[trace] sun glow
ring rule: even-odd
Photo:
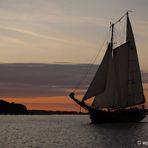
[[[30,97],[22,98],[24,97],[17,98],[11,97],[11,96],[4,99],[2,99],[9,102],[13,102],[22,104],[26,105],[28,110],[43,110],[64,111],[80,111],[80,106],[78,105],[72,100],[68,96],[58,96],[42,97]],[[147,109],[148,107],[148,84],[146,83],[143,84],[144,88],[144,92],[146,100],[146,101],[145,105]],[[81,95],[76,95],[76,99],[77,97],[80,101],[81,100],[83,96]],[[85,101],[89,104],[93,103],[92,102],[92,99]],[[84,110],[82,109],[82,111],[86,111]]]
[[[21,103],[22,104],[26,105],[28,110],[52,110],[57,111],[55,110],[62,111],[79,111],[79,106],[75,104],[72,100],[67,97],[69,96],[56,96],[58,97],[54,96],[56,97],[43,97],[27,98],[9,98],[3,99],[9,102]]]

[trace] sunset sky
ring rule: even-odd
[[[86,64],[91,63],[91,60],[101,47],[105,39],[105,42],[104,48],[96,61],[99,65],[108,40],[107,36],[109,29],[110,22],[114,22],[124,14],[128,10],[134,11],[130,14],[131,22],[133,27],[139,58],[143,79],[144,88],[147,99],[148,97],[148,68],[147,64],[148,62],[147,58],[148,54],[148,8],[148,0],[0,0],[0,79],[0,97],[11,102],[13,101],[26,104],[29,109],[64,110],[73,110],[78,109],[77,105],[68,99],[67,95],[76,85],[82,77],[82,74],[86,72],[84,69],[86,65],[75,65],[78,64]],[[89,82],[87,81],[80,89],[80,95],[83,95]],[[27,63],[23,64],[17,65],[17,63]],[[75,75],[72,78],[73,71]]]

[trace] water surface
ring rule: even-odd
[[[144,147],[148,147],[148,116],[142,122],[138,123],[131,123],[123,124],[119,123],[109,124],[101,124],[95,125],[91,124],[88,115],[42,115],[40,116],[36,115],[30,116],[32,115],[0,115],[0,148],[82,148],[120,148]]]

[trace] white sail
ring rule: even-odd
[[[130,21],[128,15],[127,17],[127,37],[126,39],[129,43],[129,76],[128,93],[128,106],[129,106],[145,103],[145,99],[144,96],[142,83],[140,69],[137,53],[135,42],[132,29]]]
[[[103,59],[95,75],[93,80],[90,85],[86,93],[83,98],[83,100],[85,100],[89,98],[93,97],[100,93],[101,93],[105,90],[106,84],[107,75],[108,67],[109,56],[111,53],[111,46],[109,43],[107,50]]]

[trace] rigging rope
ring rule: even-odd
[[[120,16],[120,20],[119,18],[114,24],[113,22],[114,25],[118,23],[127,15],[128,15],[129,12],[134,12],[131,10],[127,10],[125,14],[121,17]],[[112,24],[111,23],[111,25],[112,25]]]
[[[123,35],[126,27],[124,26],[126,25],[125,20],[123,24],[122,27],[123,25],[122,29],[120,28],[117,29],[116,27],[114,28],[115,34],[115,38],[116,42],[115,43],[117,42],[118,43],[118,41],[120,45],[124,43],[125,41],[125,36]],[[116,45],[118,46],[118,44]],[[120,22],[121,22],[121,21],[120,20]],[[120,31],[120,32],[119,33],[119,31]]]
[[[83,80],[84,82],[86,78],[87,77],[89,72],[94,64],[97,58],[101,52],[103,48],[106,41],[106,36],[105,34],[105,39],[100,49],[97,53],[95,57],[91,59],[89,65],[91,66],[89,66],[87,71],[86,74],[84,73],[85,74],[83,78],[79,80],[78,84],[76,85],[73,91],[74,93],[79,89],[81,84],[82,84]],[[130,10],[128,10],[123,16],[114,23],[113,22],[114,25],[120,22],[121,22],[122,19],[127,15],[128,15],[129,12],[133,12]],[[111,28],[110,26],[109,33],[110,33]],[[108,31],[107,34],[108,36]],[[112,24],[111,25],[112,27]]]
[[[80,87],[83,81],[84,82],[85,81],[89,73],[90,70],[91,72],[91,69],[93,66],[97,58],[101,52],[105,44],[105,42],[106,42],[108,37],[110,33],[110,28],[109,31],[107,31],[106,35],[105,33],[105,38],[103,42],[99,51],[98,50],[96,55],[95,53],[95,56],[92,57],[89,64],[88,63],[89,66],[87,70],[87,71],[84,72],[83,74],[84,74],[83,78],[80,79],[77,84],[73,91],[75,93]]]

